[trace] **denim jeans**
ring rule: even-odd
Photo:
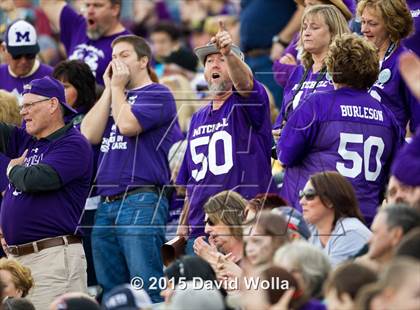
[[[166,198],[153,193],[146,192],[129,195],[125,199],[112,202],[101,202],[97,211],[92,235],[93,255],[97,279],[99,283],[103,288],[105,294],[117,285],[128,283],[135,277],[140,277],[144,282],[144,287],[154,303],[162,301],[159,289],[149,289],[150,279],[154,277],[158,279],[163,276],[163,264],[160,251],[165,239],[165,226],[167,219],[168,203]]]
[[[185,249],[185,254],[188,255],[194,256],[196,255],[193,248],[194,242],[196,238],[192,237],[189,237],[188,241],[187,239],[187,243]]]

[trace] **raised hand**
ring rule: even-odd
[[[288,53],[279,59],[280,63],[285,64],[293,65],[297,65],[297,62],[295,58],[292,54]]]
[[[415,55],[415,54],[410,52],[406,52],[400,56],[399,63],[400,72],[413,94],[420,100],[420,58]]]
[[[211,43],[214,43],[220,52],[221,54],[225,56],[230,54],[232,45],[233,44],[231,36],[226,29],[225,25],[223,21],[219,21],[219,29],[215,36],[211,38]]]
[[[130,72],[128,66],[123,62],[117,59],[113,59],[111,63],[112,68],[111,87],[120,87],[125,88],[125,87],[128,83],[130,79]]]
[[[112,74],[112,62],[110,62],[107,67],[103,75],[103,79],[105,88],[111,87],[110,86]]]

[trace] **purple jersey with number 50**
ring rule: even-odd
[[[287,166],[281,193],[295,208],[301,210],[298,197],[298,192],[303,189],[310,176],[315,173],[323,171],[335,170],[350,180],[356,192],[361,211],[368,223],[372,220],[379,204],[380,194],[385,185],[390,165],[396,150],[400,147],[403,140],[400,130],[391,112],[366,92],[348,88],[342,88],[338,90],[322,92],[311,95],[301,104],[285,126],[277,146],[278,159]]]
[[[195,237],[204,234],[204,214],[203,207],[205,203],[211,196],[224,190],[232,189],[249,199],[260,193],[264,193],[270,188],[271,176],[270,156],[272,141],[268,97],[264,88],[260,83],[254,80],[254,87],[250,96],[245,98],[234,92],[218,110],[213,110],[211,102],[194,114],[192,118],[188,135],[188,148],[178,175],[177,184],[182,185],[187,185],[187,193],[190,206],[189,215],[190,235]]]

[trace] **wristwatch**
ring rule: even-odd
[[[274,35],[272,38],[272,43],[275,44],[273,43],[278,43],[282,45],[283,47],[287,47],[289,44],[289,43],[284,41],[281,39],[280,38],[278,35]]]

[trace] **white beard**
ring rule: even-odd
[[[209,89],[210,93],[212,93],[216,95],[221,94],[229,90],[228,88],[227,90],[227,82],[223,80],[221,82],[217,83],[213,83],[209,82]]]
[[[92,40],[96,40],[102,37],[105,33],[105,29],[102,27],[96,26],[95,29],[87,30],[86,35],[87,33],[88,38]]]

